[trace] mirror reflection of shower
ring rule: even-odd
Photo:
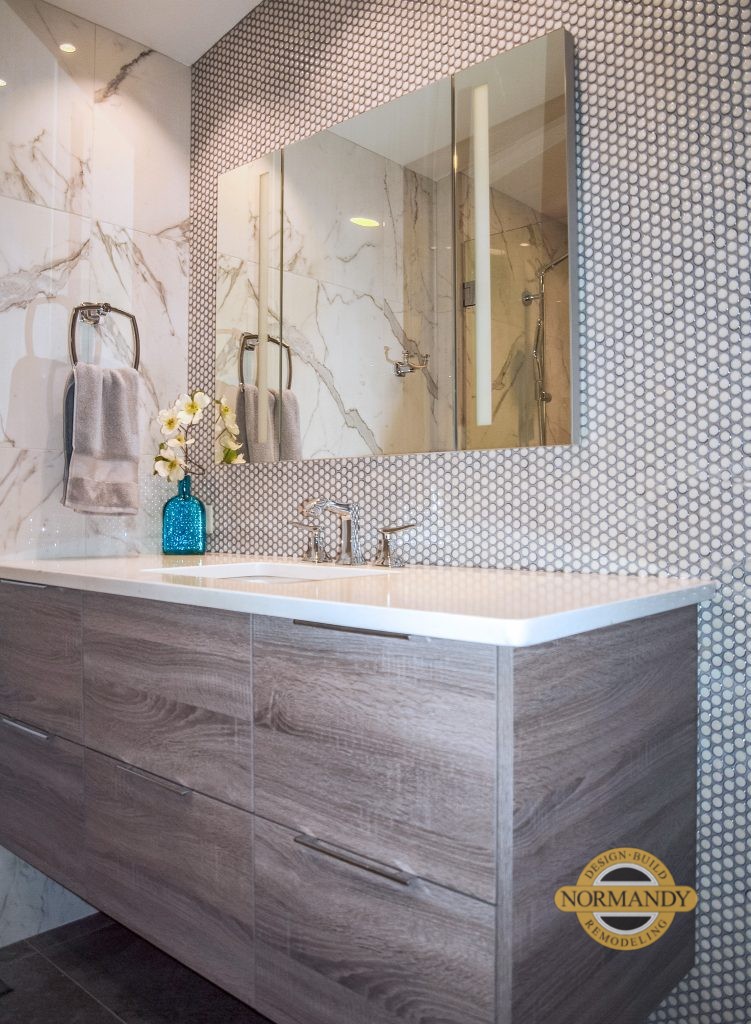
[[[538,292],[532,293],[527,290],[522,294],[522,303],[527,307],[535,301],[539,302],[532,351],[534,373],[535,399],[537,414],[539,445],[547,444],[547,406],[553,398],[552,394],[546,390],[545,368],[545,278],[547,273],[568,258],[568,253],[564,253],[538,270]]]

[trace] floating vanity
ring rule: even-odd
[[[696,605],[712,595],[711,583],[690,581],[424,567],[393,571],[359,567],[315,575],[311,565],[210,556],[202,559],[123,558],[1,563],[0,572],[0,844],[280,1024],[638,1024],[693,964],[693,915],[679,914],[662,940],[632,953],[605,949],[553,904],[557,887],[574,883],[587,861],[618,845],[645,849],[663,861],[682,884],[694,883],[696,738]]]

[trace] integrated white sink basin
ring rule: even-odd
[[[364,576],[387,574],[390,570],[361,565],[347,566],[298,562],[253,561],[249,562],[202,566],[182,566],[171,568],[163,567],[142,571],[164,575],[211,579],[242,579],[257,583],[286,583],[335,580]]]

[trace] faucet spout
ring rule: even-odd
[[[357,504],[340,502],[329,499],[308,499],[301,503],[300,510],[303,516],[316,519],[324,512],[329,512],[338,517],[340,522],[340,540],[336,561],[340,564],[362,564],[364,560],[360,538],[360,509]]]

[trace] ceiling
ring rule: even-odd
[[[70,12],[142,43],[187,65],[192,64],[262,0],[155,0],[128,0],[127,4],[119,0],[56,0],[57,5]]]

